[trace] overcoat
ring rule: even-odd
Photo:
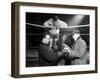
[[[87,46],[85,41],[80,37],[76,40],[78,41],[74,41],[76,42],[73,44],[71,49],[70,50],[69,56],[71,57],[71,64],[75,65],[74,64],[76,65],[79,64],[86,64],[87,62],[86,56],[87,58],[86,54],[87,56],[87,51],[86,53],[87,49]]]

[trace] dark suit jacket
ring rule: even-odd
[[[87,46],[85,41],[80,37],[79,37],[75,43],[73,45],[71,50],[69,54],[73,59],[71,63],[74,64],[86,64],[86,58],[85,60],[86,54]]]
[[[39,55],[39,65],[42,66],[49,66],[56,65],[56,61],[59,56],[57,52],[52,52],[54,51],[50,50],[49,45],[41,43],[39,47],[39,51],[38,49]]]

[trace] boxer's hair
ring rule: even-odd
[[[76,29],[72,31],[72,35],[74,34],[78,34],[76,33],[80,34],[80,31]]]
[[[58,16],[54,16],[52,17],[53,21],[57,21],[58,18],[59,20],[59,17]]]

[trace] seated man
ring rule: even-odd
[[[54,37],[59,37],[60,29],[60,28],[64,28],[68,27],[67,23],[61,20],[60,20],[58,16],[53,16],[53,17],[44,22],[43,25],[47,27],[51,28],[49,31],[51,35],[56,36]]]

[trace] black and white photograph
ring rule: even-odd
[[[46,66],[51,66],[74,65],[84,65],[89,64],[89,55],[90,57],[89,50],[89,37],[90,33],[89,31],[90,25],[89,21],[90,21],[89,15],[75,14],[59,14],[41,13],[32,13],[26,12],[26,67]]]
[[[12,3],[12,54],[11,58],[12,64],[12,76],[15,77],[29,77],[50,76],[63,75],[78,74],[93,73],[97,73],[97,7],[90,6],[68,5],[47,4],[38,3],[34,3],[14,2],[16,3]]]

